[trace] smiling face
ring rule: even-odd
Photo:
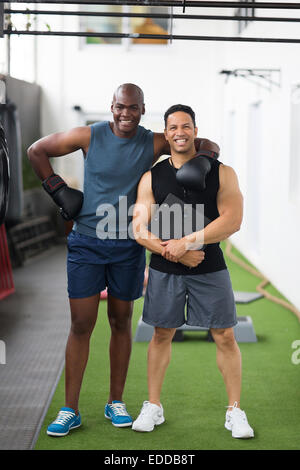
[[[182,111],[178,111],[169,115],[167,119],[165,132],[165,136],[170,145],[172,156],[175,152],[175,154],[191,153],[194,154],[195,152],[194,140],[197,135],[197,129],[194,125],[193,121],[191,117],[188,113]]]
[[[124,137],[129,138],[135,135],[139,123],[142,115],[145,113],[145,109],[142,91],[135,85],[127,84],[129,85],[121,85],[115,93],[111,107],[111,111],[113,115],[113,130],[114,134],[120,137]]]

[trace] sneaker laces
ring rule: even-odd
[[[229,412],[231,412],[235,409],[239,409],[238,407],[238,403],[236,400],[233,405],[226,406],[225,408],[227,408]],[[230,411],[229,408],[232,408]]]
[[[238,402],[234,402],[234,404],[226,407],[227,408],[229,413],[230,413],[234,412],[237,419],[238,419],[243,422],[248,424],[248,423],[245,412],[238,407]],[[232,408],[230,411],[229,408]]]
[[[140,416],[144,416],[147,412],[147,410],[149,407],[151,403],[148,401],[144,401],[140,414]]]
[[[118,416],[129,416],[129,415],[126,409],[125,404],[126,403],[114,403],[110,404],[110,406],[111,408],[112,406],[114,414]]]
[[[55,424],[59,424],[63,425],[67,424],[67,423],[70,419],[74,417],[74,413],[69,411],[63,410],[61,410],[58,415],[54,422]]]
[[[154,406],[159,408],[158,405],[153,404],[148,401],[144,401],[143,406],[140,413],[140,416],[143,416],[147,414],[147,412],[151,406]]]

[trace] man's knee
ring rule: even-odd
[[[71,317],[71,332],[76,335],[90,335],[92,332],[96,322],[98,310],[99,302],[98,296],[93,296],[89,298],[77,299],[70,299]]]
[[[154,333],[153,336],[153,341],[157,344],[159,344],[171,342],[176,331],[176,328],[163,328],[155,327]]]
[[[215,328],[217,329],[211,329],[211,333],[215,342],[218,347],[227,348],[232,348],[236,346],[236,342],[233,328],[225,328],[221,329]]]
[[[127,332],[131,330],[131,315],[127,315],[119,316],[115,315],[113,316],[109,316],[109,321],[112,332],[116,332],[123,333]]]
[[[90,319],[76,317],[72,319],[71,326],[71,331],[74,335],[78,336],[91,335],[92,332],[95,324],[95,321]]]
[[[114,298],[114,302],[110,302],[108,310],[108,317],[112,333],[117,332],[121,333],[125,333],[131,331],[131,327],[133,306],[133,302],[117,301]]]

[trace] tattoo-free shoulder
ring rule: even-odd
[[[79,146],[83,149],[86,154],[87,152],[89,147],[91,135],[91,127],[87,125],[88,126],[82,126],[74,128],[71,131],[74,137],[77,141]]]
[[[219,176],[220,188],[228,187],[228,185],[238,185],[238,179],[236,171],[230,166],[228,165],[222,164],[220,165],[219,166]]]

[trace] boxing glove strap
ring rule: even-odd
[[[207,150],[199,150],[196,155],[197,156],[206,156],[210,157],[214,159],[218,159],[219,155],[219,154],[213,151]]]
[[[52,195],[58,190],[62,187],[67,185],[63,179],[58,175],[54,173],[45,179],[42,183],[43,188],[51,195]]]

